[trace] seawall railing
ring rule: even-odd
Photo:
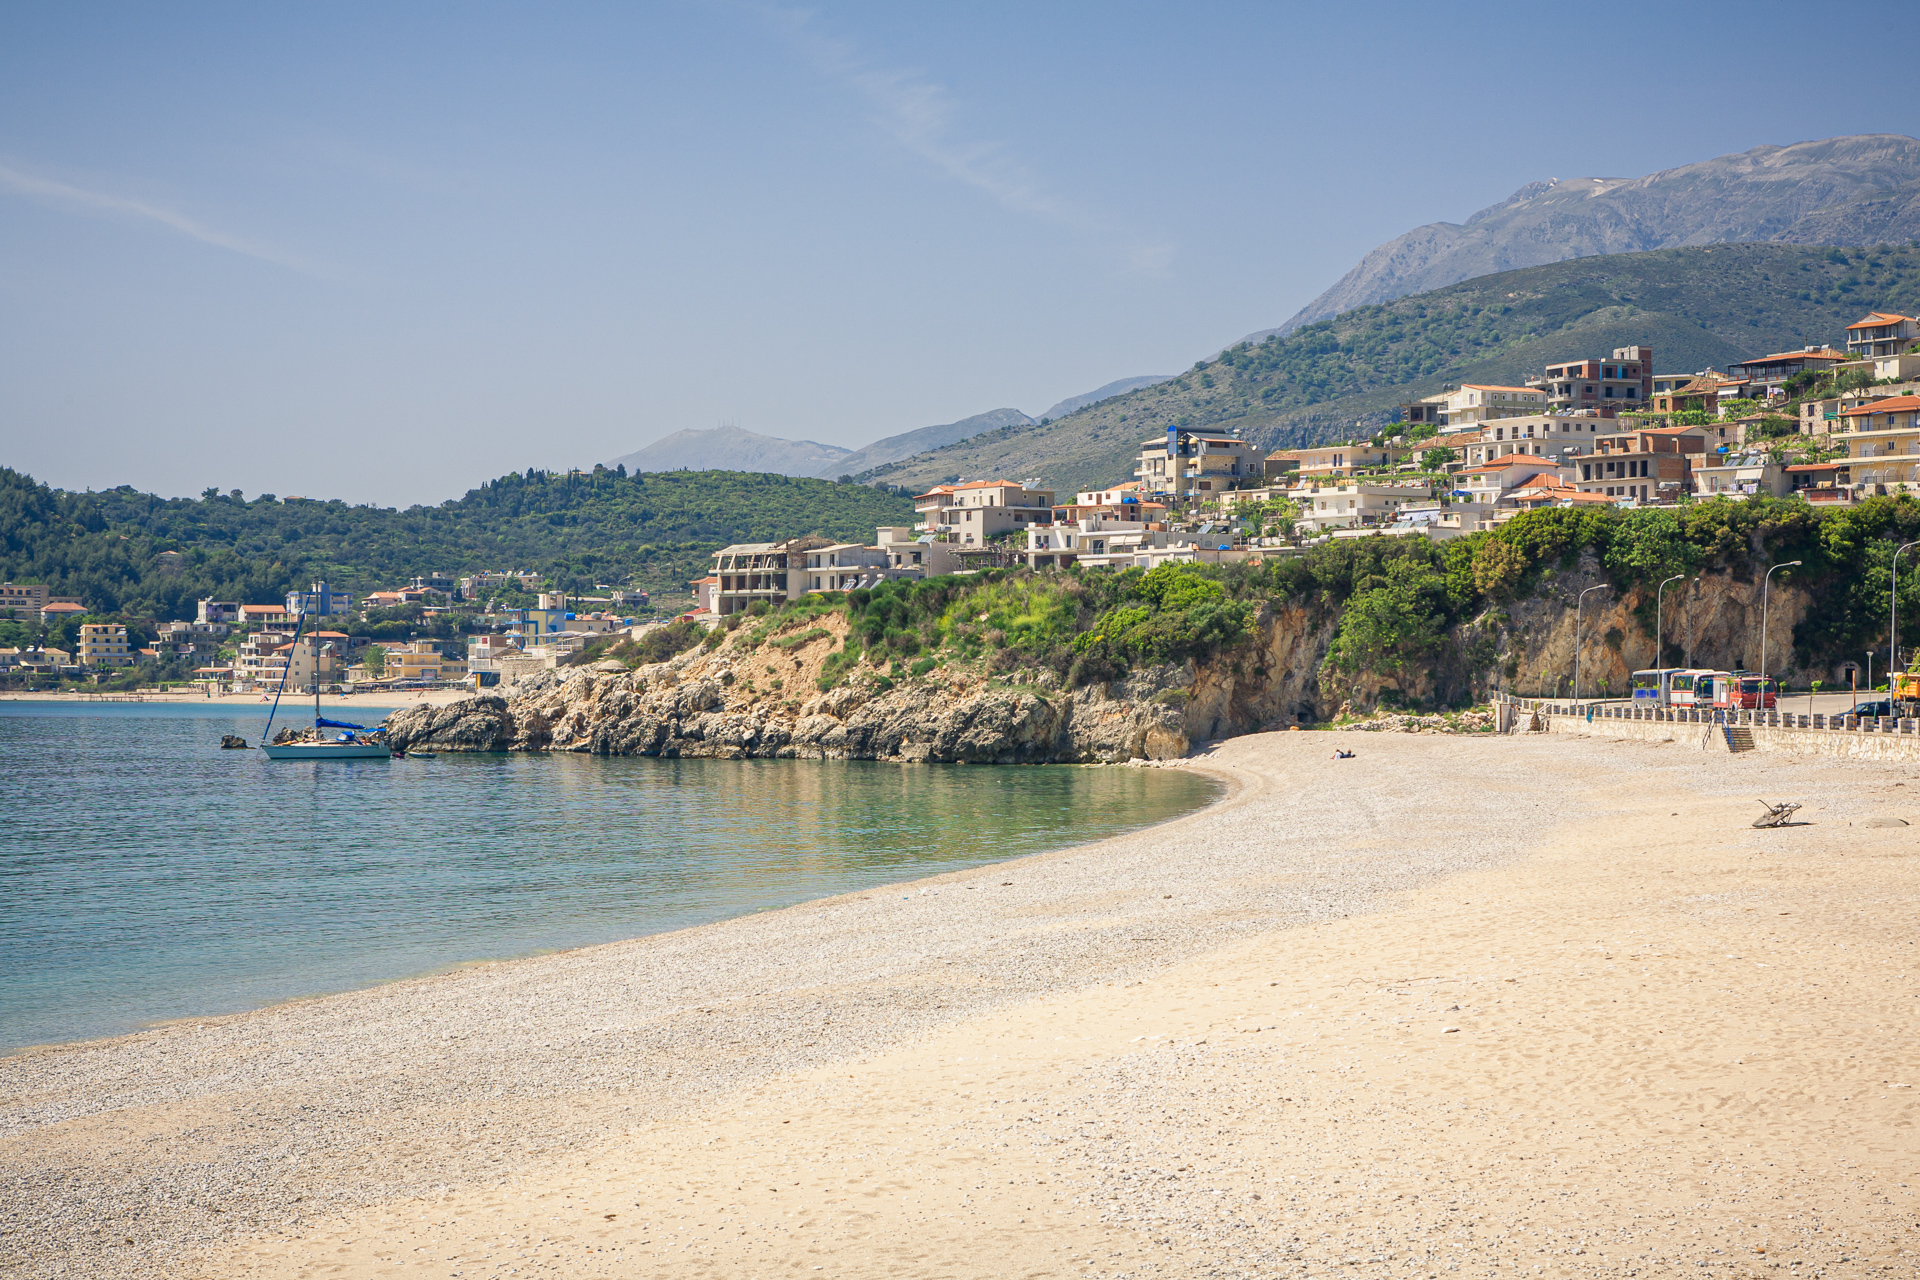
[[[1680,742],[1696,741],[1711,752],[1723,742],[1730,753],[1748,750],[1802,752],[1857,758],[1920,760],[1920,719],[1908,717],[1867,717],[1848,714],[1799,713],[1774,709],[1727,709],[1647,706],[1619,700],[1574,701],[1559,699],[1529,699],[1498,695],[1498,723],[1504,732],[1542,731]]]
[[[1920,735],[1920,718],[1872,717],[1784,712],[1777,709],[1726,709],[1648,706],[1619,701],[1573,701],[1515,698],[1502,695],[1501,700],[1511,702],[1521,718],[1536,712],[1544,716],[1575,716],[1591,722],[1610,721],[1647,722],[1687,725],[1723,725],[1812,730],[1832,732]]]

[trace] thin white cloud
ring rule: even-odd
[[[954,180],[982,192],[1008,210],[1106,239],[1132,268],[1151,275],[1167,275],[1177,246],[1145,242],[1117,227],[1113,221],[1057,194],[1008,152],[1003,144],[964,138],[955,124],[960,108],[947,88],[915,72],[871,66],[850,41],[818,32],[812,11],[753,4],[750,8],[820,73],[857,91],[875,111],[876,122],[906,148]]]
[[[323,276],[331,274],[317,264],[283,253],[205,225],[169,209],[126,198],[84,189],[0,165],[0,187],[49,202],[151,221],[206,244],[308,274]]]

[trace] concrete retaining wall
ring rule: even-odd
[[[1892,733],[1754,726],[1745,726],[1757,751],[1889,761],[1920,761],[1920,735]],[[1549,732],[1588,737],[1662,742],[1667,741],[1696,750],[1724,754],[1730,750],[1719,725],[1645,720],[1596,718],[1590,722],[1583,716],[1541,713],[1540,718]],[[1516,714],[1517,731],[1526,732],[1531,716],[1524,709]]]

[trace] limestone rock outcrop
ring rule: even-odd
[[[589,669],[543,672],[521,682],[511,699],[483,695],[441,708],[419,707],[398,713],[388,723],[389,740],[402,749],[455,751],[571,751],[609,755],[810,758],[992,763],[1109,762],[1183,757],[1190,743],[1184,716],[1176,702],[1153,700],[1168,677],[1143,676],[1122,684],[1061,691],[1050,680],[1007,686],[967,674],[892,685],[872,676],[797,703],[745,689],[724,656],[694,655],[618,673]]]

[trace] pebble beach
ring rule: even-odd
[[[1223,780],[1225,798],[1193,816],[1100,843],[623,943],[521,959],[0,1060],[0,1275],[135,1276],[1509,1276],[1915,1274],[1915,1045],[1920,971],[1910,923],[1920,882],[1920,770],[1898,765],[1702,753],[1678,744],[1419,733],[1269,733],[1219,743],[1180,763]],[[1804,826],[1755,831],[1759,798],[1804,801]]]

